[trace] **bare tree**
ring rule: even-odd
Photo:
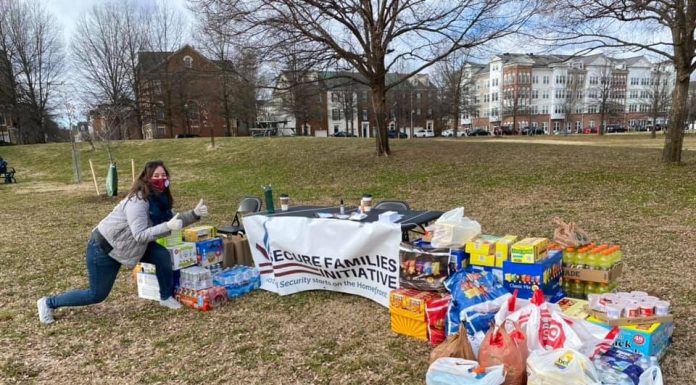
[[[354,134],[355,130],[354,121],[356,117],[357,103],[357,95],[358,91],[354,82],[350,82],[347,84],[340,87],[342,88],[332,91],[337,94],[337,102],[340,107],[345,123],[345,131]]]
[[[470,112],[478,97],[472,82],[474,78],[472,73],[468,72],[467,67],[469,56],[467,51],[463,50],[453,53],[435,65],[435,71],[434,82],[441,91],[441,112],[444,118],[452,122],[453,136],[457,138],[457,133],[461,117],[464,112]]]
[[[319,2],[308,0],[255,0],[242,2],[237,0],[195,0],[191,2],[204,12],[215,7],[220,17],[228,17],[234,20],[238,35],[259,48],[275,49],[286,42],[278,38],[292,37],[298,40],[304,39],[316,44],[320,49],[313,54],[325,57],[332,65],[340,65],[357,72],[360,76],[353,76],[353,80],[370,87],[372,95],[372,109],[376,119],[376,150],[379,155],[390,154],[386,126],[386,92],[397,84],[422,71],[455,51],[473,47],[514,33],[529,20],[538,3],[534,1],[521,2],[510,0],[462,0],[443,2],[427,2],[416,0],[334,0]],[[413,71],[388,84],[386,74],[401,60],[416,62]]]
[[[673,64],[676,72],[676,81],[670,112],[670,127],[666,132],[662,158],[665,163],[681,163],[683,137],[683,128],[687,113],[686,103],[688,95],[690,76],[696,69],[696,40],[693,33],[696,28],[696,0],[656,0],[652,1],[636,0],[617,1],[609,0],[556,0],[559,23],[555,23],[555,41],[574,45],[580,43],[589,50],[611,47],[645,50],[662,56]],[[660,36],[669,36],[669,39],[661,39]]]
[[[3,45],[5,52],[5,65],[9,64],[6,77],[15,79],[10,83],[16,88],[12,92],[16,105],[23,107],[16,111],[17,115],[25,115],[27,119],[17,119],[28,122],[29,127],[20,123],[18,134],[20,143],[45,142],[51,129],[50,118],[51,102],[60,83],[63,67],[63,53],[60,38],[61,33],[53,17],[47,12],[42,3],[35,1],[2,0],[0,7],[1,13],[0,19]]]
[[[605,133],[607,120],[617,118],[624,110],[625,91],[626,71],[617,69],[616,64],[613,60],[607,58],[604,63],[600,68],[598,72],[588,74],[589,78],[588,99],[588,105],[595,113],[599,113],[600,117],[598,132],[599,136]]]
[[[585,78],[585,71],[579,68],[572,67],[568,69],[566,86],[565,91],[564,108],[566,117],[565,122],[564,133],[567,134],[571,129],[572,123],[570,119],[571,114],[578,114],[584,107],[582,103],[584,98]]]
[[[652,122],[651,133],[652,139],[656,138],[656,126],[658,119],[667,117],[671,103],[671,93],[672,89],[671,84],[672,80],[670,75],[668,63],[660,63],[652,70],[649,88],[646,90],[648,95],[646,107],[650,113]]]

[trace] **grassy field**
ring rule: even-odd
[[[86,285],[84,250],[89,232],[119,200],[95,196],[87,159],[94,161],[103,194],[107,163],[107,153],[99,146],[94,153],[87,144],[80,144],[83,184],[73,185],[69,144],[0,147],[0,154],[17,169],[18,185],[0,185],[0,383],[103,384],[143,383],[148,384],[423,384],[431,346],[390,332],[388,311],[374,302],[355,296],[326,292],[309,292],[283,297],[259,290],[212,312],[172,311],[138,298],[129,273],[122,271],[109,298],[101,305],[57,311],[57,323],[47,326],[38,323],[35,302],[38,297]],[[335,138],[215,139],[219,146],[212,150],[207,139],[166,140],[115,144],[122,191],[130,179],[130,158],[140,167],[147,160],[161,158],[170,166],[176,209],[191,209],[201,196],[208,202],[212,214],[204,223],[223,224],[229,220],[241,196],[261,194],[261,184],[273,183],[275,193],[289,193],[295,204],[336,204],[340,196],[356,205],[362,192],[371,192],[376,199],[405,199],[416,209],[447,209],[464,205],[467,215],[481,222],[485,233],[552,236],[554,215],[580,224],[596,241],[623,245],[628,266],[618,288],[622,290],[647,290],[672,301],[676,322],[674,341],[663,364],[667,384],[690,384],[696,377],[696,334],[691,330],[696,320],[696,138],[686,139],[683,166],[664,166],[659,163],[662,141],[640,136],[531,138],[521,142],[505,139],[446,139],[392,141],[393,157],[375,158],[372,140]]]

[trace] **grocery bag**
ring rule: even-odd
[[[523,385],[527,383],[526,366],[527,348],[524,335],[515,324],[513,327],[514,338],[506,331],[505,327],[497,327],[493,324],[488,331],[480,348],[478,356],[479,364],[484,367],[499,365],[503,365],[506,372],[504,385]]]
[[[527,372],[528,374],[527,385],[601,385],[599,377],[591,361],[583,354],[573,349],[561,349],[548,351],[540,350],[532,352],[527,360]]]
[[[531,301],[525,306],[511,313],[506,306],[501,307],[499,313],[509,313],[504,316],[496,315],[496,320],[505,319],[512,320],[517,322],[526,336],[528,351],[531,352],[535,350],[570,348],[578,351],[591,358],[598,354],[604,353],[611,347],[619,332],[619,328],[615,327],[608,332],[602,327],[583,320],[575,320],[564,315],[556,305],[545,302],[542,290],[536,290]]]
[[[474,360],[475,356],[465,330],[462,327],[462,332],[449,336],[441,344],[434,348],[430,355],[430,362],[432,363],[439,358],[446,357],[450,357]]]
[[[663,381],[662,374],[661,370],[659,366],[652,366],[644,371],[640,376],[638,385],[663,385]]]
[[[464,208],[460,207],[449,211],[440,216],[433,225],[429,226],[428,229],[432,234],[431,243],[433,247],[442,248],[462,246],[473,238],[481,233],[481,227],[479,223],[464,216]]]
[[[553,241],[564,248],[569,247],[575,248],[590,243],[590,237],[585,231],[573,223],[566,223],[557,217],[552,220],[558,226],[554,231],[554,236]]]
[[[499,365],[482,369],[477,362],[458,358],[442,357],[431,364],[426,374],[426,385],[502,385],[505,378],[503,366]]]

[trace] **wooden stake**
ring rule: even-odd
[[[100,194],[98,187],[98,186],[94,169],[92,159],[89,159],[90,167],[93,179],[96,192],[97,196],[101,195]]]
[[[135,180],[135,168],[134,159],[131,159],[132,173],[132,181],[134,184]]]

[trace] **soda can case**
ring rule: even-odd
[[[184,305],[200,311],[208,311],[219,307],[226,303],[228,299],[227,292],[223,287],[218,286],[214,286],[210,288],[201,290],[195,290],[183,288],[177,289],[176,298],[177,300]]]

